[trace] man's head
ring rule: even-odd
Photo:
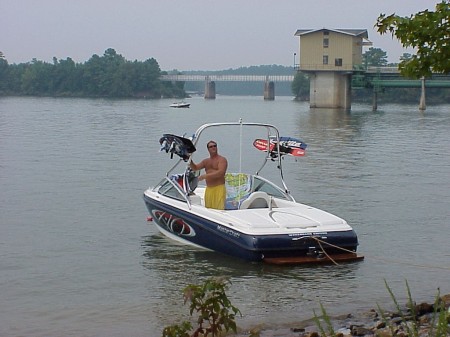
[[[217,143],[214,141],[212,140],[207,143],[207,148],[210,154],[213,153],[217,153]]]

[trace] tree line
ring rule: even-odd
[[[30,63],[9,64],[0,51],[0,95],[16,95],[74,97],[107,97],[124,98],[143,97],[150,98],[173,97],[185,97],[183,83],[175,83],[160,81],[161,71],[158,63],[153,57],[144,61],[129,61],[110,47],[101,57],[95,54],[85,63],[76,63],[70,58],[63,60],[53,59],[53,64],[33,59]]]
[[[203,92],[205,83],[201,82],[169,82],[160,80],[160,75],[168,73],[161,71],[156,60],[152,58],[143,62],[135,61],[128,61],[112,48],[106,50],[102,57],[94,54],[86,63],[76,63],[70,58],[63,60],[53,59],[53,63],[48,63],[34,59],[30,63],[20,64],[9,64],[0,51],[0,95],[17,95],[69,97],[149,98],[174,97],[186,97],[186,91]],[[262,65],[215,71],[194,71],[182,72],[186,74],[211,75],[230,75],[234,74],[247,75],[295,75],[293,83],[277,82],[276,91],[277,96],[293,96],[300,100],[309,100],[309,78],[305,73],[299,72],[292,66],[270,65]],[[263,84],[256,82],[224,82],[217,88],[218,94],[229,95],[261,95],[263,90]],[[417,102],[420,92],[419,88],[390,88],[379,94],[379,101],[384,102]],[[398,66],[398,63],[388,63],[386,52],[379,48],[371,48],[363,54],[364,66]],[[448,103],[450,99],[450,93],[448,89],[427,89],[427,103]],[[371,101],[373,88],[367,87],[353,90],[352,99],[356,101]],[[405,53],[400,58],[400,62],[406,62],[412,58],[411,54]],[[173,73],[181,73],[175,69]]]

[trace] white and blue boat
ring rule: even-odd
[[[248,261],[261,261],[278,264],[292,264],[354,261],[363,259],[363,256],[357,254],[358,240],[356,233],[344,219],[319,209],[295,201],[284,181],[282,163],[283,157],[304,155],[306,144],[299,140],[289,137],[281,137],[277,128],[273,125],[261,123],[245,123],[241,121],[234,123],[212,123],[202,125],[190,139],[165,134],[160,140],[163,149],[180,157],[159,183],[145,191],[143,197],[150,214],[149,220],[166,236],[181,243],[217,252]],[[222,127],[234,127],[240,130],[260,129],[263,136],[255,140],[254,144],[262,158],[262,162],[254,172],[226,172],[227,199],[225,210],[208,209],[204,205],[205,186],[197,183],[196,174],[189,169],[189,159],[205,131]],[[263,176],[261,171],[271,164],[276,167],[272,169],[279,174],[280,187]],[[175,174],[177,168],[182,171]],[[202,139],[205,143],[210,139]]]
[[[190,103],[189,103],[182,101],[180,102],[175,102],[171,104],[170,103],[170,107],[175,108],[188,108],[190,107]]]

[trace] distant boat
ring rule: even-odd
[[[183,101],[181,102],[175,102],[170,105],[170,107],[177,108],[188,108],[190,107],[190,103],[187,103]]]

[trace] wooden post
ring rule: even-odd
[[[419,106],[419,110],[423,111],[426,110],[425,95],[425,77],[422,77],[421,80],[421,94]]]
[[[372,111],[377,111],[377,95],[378,91],[376,87],[374,87],[373,90],[373,100]]]

